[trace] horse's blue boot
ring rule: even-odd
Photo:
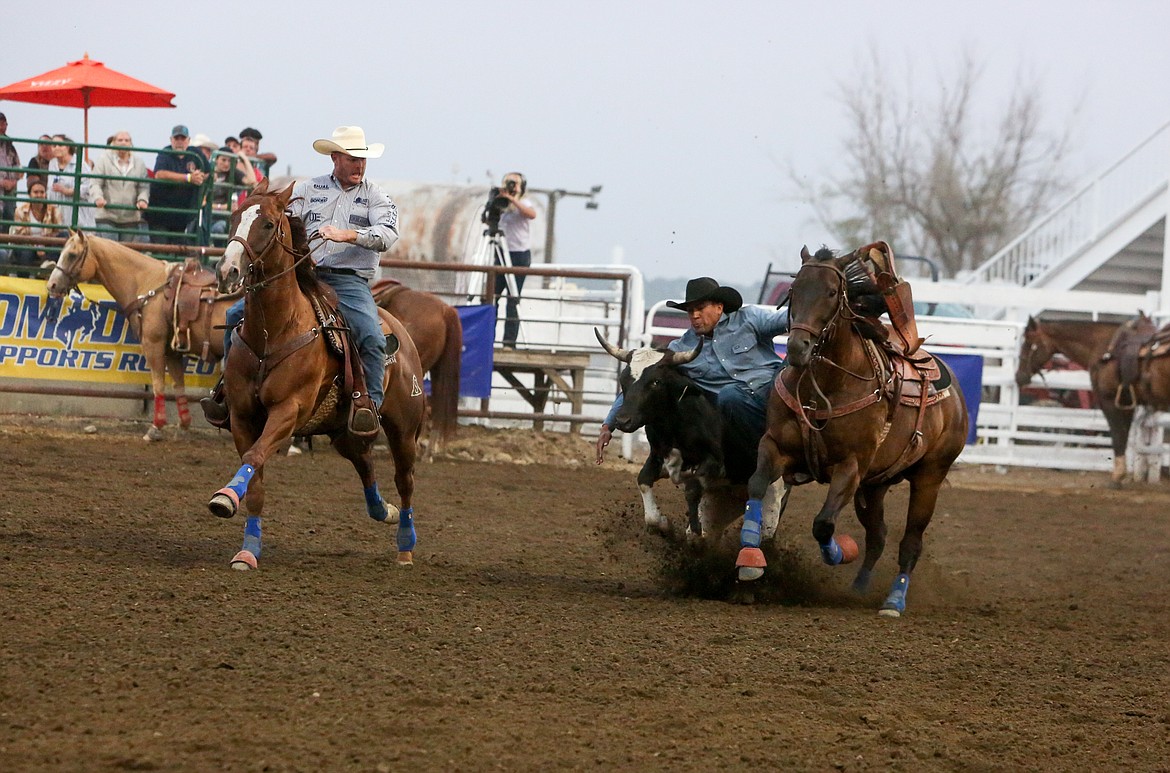
[[[879,615],[889,617],[900,617],[905,608],[909,579],[909,574],[901,573],[896,576],[889,594],[879,611]]]

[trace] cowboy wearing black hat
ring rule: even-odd
[[[680,370],[695,382],[720,409],[727,436],[743,438],[742,449],[753,456],[766,427],[766,409],[770,388],[783,362],[775,351],[773,338],[788,331],[788,311],[744,306],[741,294],[733,288],[722,286],[713,278],[701,277],[688,281],[685,300],[679,302],[667,301],[667,306],[686,311],[692,327],[667,347],[674,351],[692,351],[703,338],[703,346],[694,360],[679,366]],[[611,426],[624,398],[619,395],[602,426],[596,447],[598,464],[602,461],[604,450],[612,438]]]

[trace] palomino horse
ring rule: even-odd
[[[441,443],[450,440],[456,432],[459,394],[462,347],[462,327],[458,312],[435,294],[416,290],[391,280],[383,280],[372,287],[376,303],[402,322],[417,347],[423,370],[430,372],[432,393],[430,398],[432,427],[428,455],[432,455],[441,449]]]
[[[1123,324],[1080,320],[1046,321],[1029,318],[1023,336],[1016,375],[1017,386],[1024,387],[1049,362],[1054,354],[1060,353],[1089,371],[1092,392],[1107,421],[1114,457],[1110,486],[1119,489],[1127,473],[1126,453],[1136,405],[1145,405],[1140,383],[1141,373],[1138,349],[1153,336],[1155,327],[1151,319],[1143,314]]]
[[[897,617],[904,611],[909,578],[922,550],[923,534],[933,515],[940,486],[964,446],[968,421],[964,399],[950,369],[919,349],[908,358],[897,354],[885,327],[856,312],[869,288],[859,288],[845,276],[862,251],[838,257],[824,248],[814,257],[802,248],[802,264],[790,289],[790,325],[787,363],[777,379],[768,405],[768,428],[758,448],[757,468],[749,482],[738,566],[741,581],[762,577],[765,562],[760,547],[761,501],[770,482],[803,473],[830,485],[826,500],[815,517],[812,530],[826,563],[833,565],[856,559],[857,545],[845,535],[834,538],[836,518],[851,499],[865,532],[865,557],[853,587],[863,593],[885,545],[884,498],[890,486],[907,479],[911,487],[906,527],[899,549],[899,572],[879,614]]]
[[[232,517],[242,499],[248,512],[242,549],[232,559],[233,569],[256,568],[261,548],[261,516],[265,501],[264,464],[293,435],[329,434],[336,449],[353,464],[361,479],[368,516],[378,521],[397,520],[398,565],[410,566],[416,540],[412,504],[417,445],[426,411],[418,353],[401,323],[387,313],[382,314],[384,332],[395,334],[401,347],[386,360],[385,395],[379,416],[395,463],[395,484],[401,500],[401,509],[388,507],[377,487],[372,454],[373,438],[359,438],[348,431],[351,383],[346,364],[330,349],[338,330],[325,307],[333,292],[315,278],[303,224],[286,213],[293,186],[278,193],[269,192],[263,181],[232,215],[232,236],[218,268],[220,277],[237,272],[242,278],[246,302],[242,324],[233,334],[233,344],[223,372],[233,439],[243,464],[232,480],[212,497],[208,508],[219,517]],[[343,353],[348,341],[336,341]]]
[[[165,398],[165,373],[169,372],[176,390],[176,400],[181,428],[189,430],[191,419],[184,387],[184,355],[191,354],[216,363],[222,355],[223,335],[215,326],[224,324],[226,311],[240,295],[218,296],[214,290],[214,276],[208,271],[152,258],[114,241],[73,230],[46,283],[50,297],[61,298],[80,283],[96,280],[109,291],[141,341],[142,350],[151,373],[154,408],[153,424],[143,439],[160,441],[166,421]]]

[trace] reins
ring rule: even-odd
[[[821,351],[833,337],[838,324],[843,320],[852,325],[853,321],[860,318],[848,305],[847,292],[847,278],[844,272],[835,265],[827,263],[806,263],[805,268],[820,268],[830,270],[840,278],[836,309],[822,329],[818,330],[812,326],[799,322],[790,322],[790,329],[802,330],[814,337],[814,343],[808,366],[804,368],[795,386],[794,396],[798,414],[802,422],[811,431],[820,432],[827,426],[830,419],[868,406],[881,399],[880,366],[868,351],[872,374],[867,376],[852,371],[836,362]],[[875,381],[880,382],[874,392],[841,408],[839,413],[835,411],[831,400],[824,392],[817,380],[812,366],[817,363],[822,363],[862,382]],[[817,397],[826,406],[819,410],[811,406],[805,406],[799,399],[800,386],[807,379]],[[817,414],[824,416],[824,423],[819,425],[813,423]],[[815,412],[811,419],[808,414],[809,409]]]

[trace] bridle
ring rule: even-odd
[[[819,330],[812,325],[790,320],[790,330],[801,330],[812,336],[814,341],[808,365],[803,368],[793,391],[796,396],[801,420],[812,431],[822,431],[834,414],[832,402],[820,387],[812,366],[817,363],[822,363],[862,382],[875,381],[879,382],[873,394],[878,395],[881,391],[881,368],[874,355],[867,347],[872,373],[868,376],[854,372],[821,353],[828,341],[832,340],[839,324],[844,321],[850,325],[861,317],[849,305],[847,294],[848,276],[833,263],[810,263],[805,264],[801,269],[812,268],[825,269],[834,273],[838,280],[838,289],[835,309],[823,326]],[[821,425],[817,426],[805,411],[813,409],[799,401],[799,387],[806,380],[810,383],[818,398],[824,403],[823,414],[828,416]]]
[[[276,218],[277,224],[269,238],[260,250],[256,251],[246,239],[238,234],[232,236],[228,243],[236,242],[240,244],[248,258],[248,266],[242,281],[244,293],[254,293],[268,286],[281,276],[295,270],[299,264],[309,259],[316,250],[324,243],[323,239],[314,247],[302,253],[285,243],[286,231],[288,220],[286,213],[281,213],[280,217]],[[295,257],[294,262],[288,267],[271,276],[262,277],[263,257],[275,244],[285,253]]]

